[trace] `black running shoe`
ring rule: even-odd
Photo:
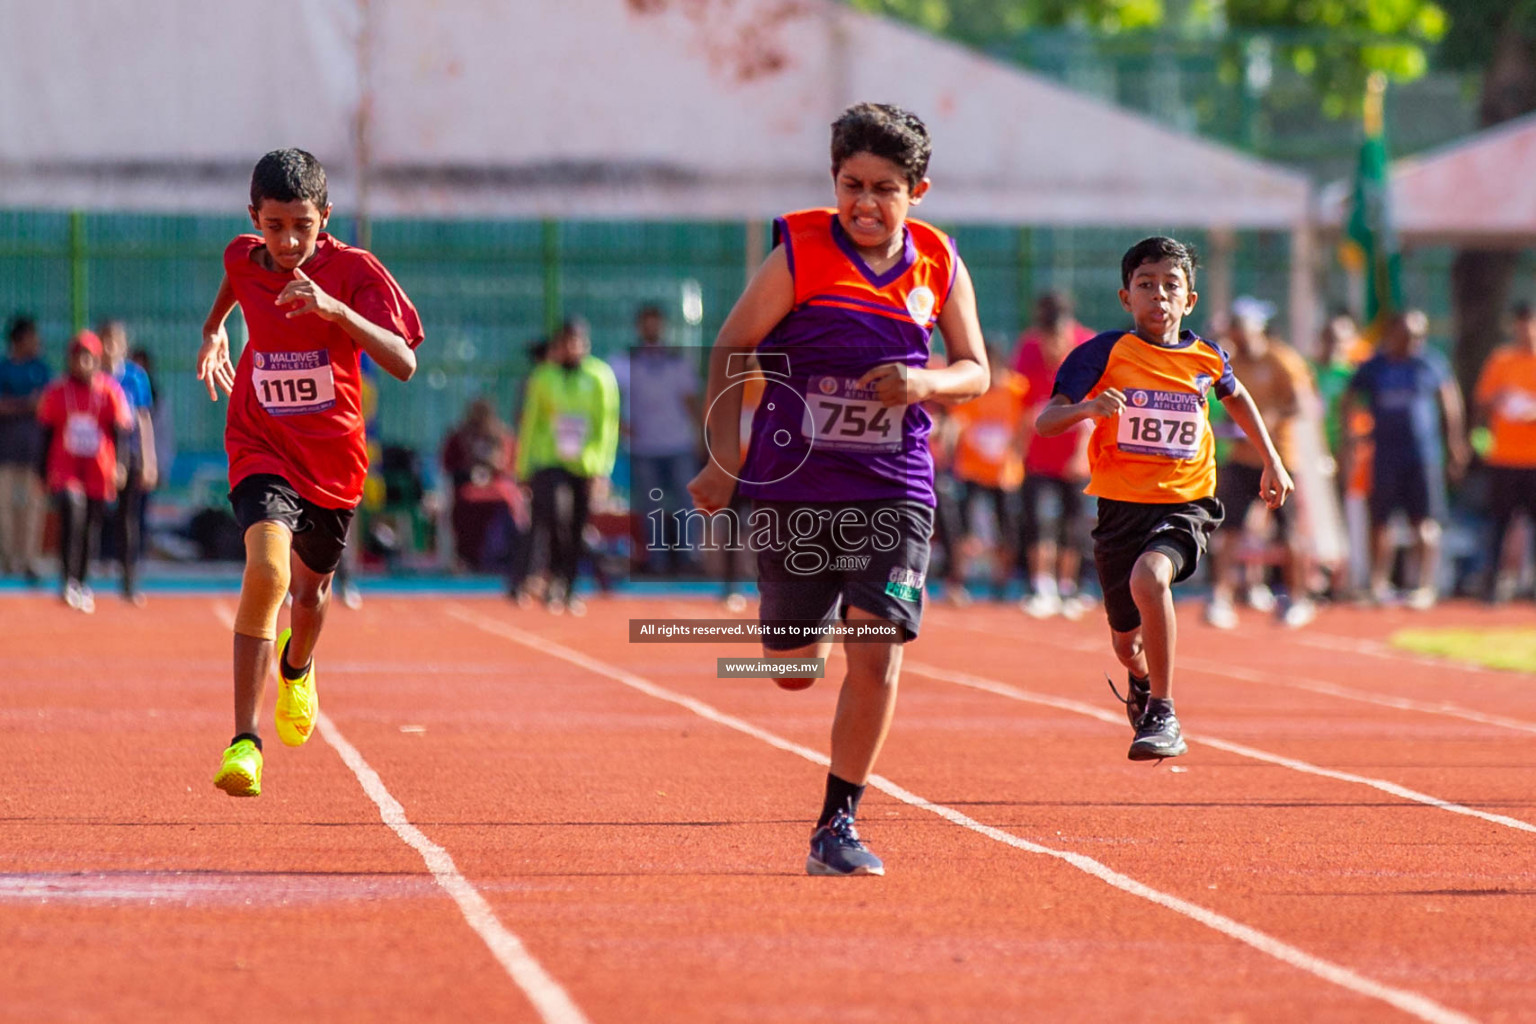
[[[1137,725],[1135,738],[1129,749],[1128,758],[1134,761],[1160,760],[1164,758],[1179,756],[1187,752],[1187,746],[1182,737],[1181,728],[1170,700],[1149,700],[1143,717]]]
[[[807,874],[827,876],[884,875],[883,862],[861,842],[854,825],[854,819],[843,811],[838,811],[828,824],[817,828],[812,834],[806,868]]]
[[[1122,696],[1107,673],[1106,680],[1116,699],[1126,706],[1126,713],[1130,725],[1135,729],[1144,714],[1150,694],[1150,680],[1140,679],[1128,673],[1128,696]]]

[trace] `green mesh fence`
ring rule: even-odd
[[[591,322],[595,352],[610,355],[631,343],[635,309],[648,302],[665,308],[676,344],[709,345],[745,281],[750,233],[743,224],[400,220],[375,223],[371,245],[417,303],[427,329],[417,377],[406,386],[384,377],[379,387],[381,439],[414,447],[429,461],[471,397],[490,395],[505,416],[511,417],[529,363],[528,346],[565,315],[581,315]],[[0,314],[26,311],[39,318],[49,358],[58,363],[71,328],[114,316],[127,322],[133,344],[146,346],[155,358],[158,383],[172,410],[180,452],[219,453],[225,403],[211,404],[192,372],[202,321],[220,279],[222,250],[232,236],[250,228],[245,218],[0,210]],[[975,280],[983,330],[1007,349],[1029,318],[1034,295],[1051,287],[1074,295],[1080,319],[1094,328],[1124,323],[1117,299],[1119,257],[1131,242],[1156,230],[1171,231],[1202,247],[1206,236],[1167,225],[1109,230],[949,225]],[[1282,233],[1248,232],[1236,236],[1232,292],[1265,297],[1285,309],[1290,243]],[[1448,249],[1413,250],[1405,260],[1405,282],[1412,300],[1428,309],[1441,339],[1449,334]],[[1323,297],[1342,304],[1345,283],[1333,275]],[[351,237],[351,223],[340,217],[330,225],[339,237]],[[238,313],[231,317],[231,338],[244,340]],[[1532,276],[1528,266],[1519,279],[1524,296]]]

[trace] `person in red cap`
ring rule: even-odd
[[[104,504],[114,499],[127,470],[119,458],[119,440],[132,428],[128,403],[119,385],[107,374],[100,372],[103,346],[95,333],[81,330],[67,349],[66,374],[54,381],[41,396],[37,416],[44,430],[45,481],[59,514],[62,598],[68,606],[88,613],[94,611],[94,597],[86,581],[91,554],[99,533]]]

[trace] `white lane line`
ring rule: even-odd
[[[960,812],[917,795],[877,774],[869,778],[869,785],[906,804],[927,811],[954,824],[1011,847],[1064,862],[1124,892],[1178,913],[1285,963],[1345,989],[1388,1004],[1417,1019],[1435,1024],[1473,1024],[1474,1019],[1419,994],[1378,982],[1341,965],[1325,960],[1226,916],[1148,886],[1089,857],[1041,845],[977,821]],[[646,695],[684,708],[699,716],[826,768],[830,762],[825,755],[779,736],[696,699],[665,688],[635,674],[455,603],[444,606],[447,614],[484,631],[544,653],[620,683]]]
[[[459,907],[462,916],[538,1012],[545,1024],[591,1024],[560,984],[530,954],[520,939],[502,924],[485,898],[460,872],[448,851],[428,838],[410,822],[402,805],[390,794],[380,777],[323,711],[317,717],[318,733],[339,755],[379,810],[382,821],[421,857],[436,882]],[[215,614],[231,629],[234,623],[234,611],[222,602],[214,604]]]
[[[1201,744],[1254,760],[1325,778],[1369,787],[1402,799],[1529,833],[1536,833],[1536,825],[1511,817],[1480,810],[1416,791],[1388,781],[1332,769],[1197,732],[1186,737],[1192,743]],[[1127,728],[1125,716],[1085,703],[1030,691],[1005,683],[966,673],[952,671],[913,661],[903,661],[904,671],[1019,701],[1055,708],[1103,721],[1123,730]]]
[[[1268,686],[1280,686],[1377,706],[1454,718],[1536,735],[1536,722],[1483,712],[1446,701],[1423,701],[1387,695],[1300,676],[1266,673],[1238,667],[1224,662],[1179,655],[1176,660],[1179,667],[1204,674]],[[1048,637],[1032,637],[1031,641],[1067,650],[1089,653],[1107,652],[1108,645],[1097,641],[1052,639]],[[962,622],[944,622],[943,627],[996,636],[995,630]],[[1461,667],[1442,662],[1441,668]]]

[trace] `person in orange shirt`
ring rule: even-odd
[[[1490,510],[1493,522],[1486,596],[1491,601],[1497,600],[1505,593],[1501,578],[1505,545],[1510,526],[1519,511],[1524,510],[1529,522],[1536,528],[1536,311],[1524,302],[1514,308],[1513,342],[1494,350],[1482,369],[1474,393],[1474,414],[1479,422],[1487,425],[1492,435],[1492,445],[1486,456],[1490,481]]]
[[[974,506],[978,500],[990,501],[994,513],[997,541],[992,560],[994,594],[997,600],[1002,600],[1015,560],[1016,515],[1018,492],[1024,477],[1023,451],[1027,422],[1027,380],[1008,368],[1001,352],[989,344],[990,388],[981,397],[951,410],[957,427],[952,471],[961,488],[959,520],[960,536],[956,546],[961,548],[972,535]],[[961,559],[951,558],[951,571],[957,576],[955,594],[964,594],[958,578]]]
[[[1282,567],[1287,594],[1278,606],[1266,583],[1250,580],[1235,548],[1245,542],[1267,547],[1266,531],[1252,531],[1248,511],[1259,499],[1259,483],[1264,466],[1263,452],[1234,429],[1227,454],[1218,467],[1217,495],[1228,518],[1211,542],[1213,595],[1205,610],[1206,623],[1228,630],[1238,626],[1236,603],[1239,580],[1247,592],[1250,606],[1260,611],[1276,610],[1282,623],[1294,628],[1310,622],[1316,614],[1308,586],[1309,562],[1307,541],[1289,506],[1276,509],[1266,517],[1273,522],[1275,538],[1284,548]],[[1296,464],[1295,436],[1299,429],[1303,403],[1312,393],[1311,373],[1298,353],[1268,333],[1267,324],[1274,311],[1273,305],[1244,295],[1233,303],[1226,341],[1231,369],[1246,385],[1285,464]]]

